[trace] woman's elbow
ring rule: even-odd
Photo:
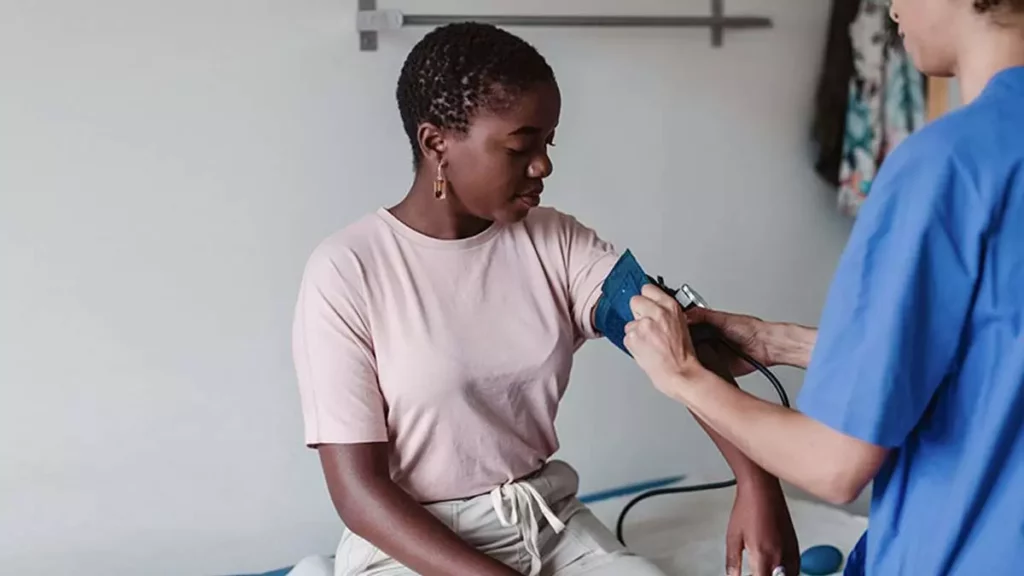
[[[329,495],[337,514],[349,530],[363,537],[366,530],[372,528],[372,521],[376,515],[375,504],[387,490],[386,484],[390,484],[392,480],[377,471],[384,466],[374,461],[385,458],[379,454],[372,454],[364,447],[354,445],[342,447],[326,447],[320,451]]]
[[[351,491],[343,489],[335,489],[331,499],[336,512],[346,529],[364,539],[370,539],[379,535],[381,529],[384,516],[381,512],[383,503],[380,490],[365,486],[361,486]]]
[[[333,488],[330,490],[332,503],[337,514],[348,529],[355,531],[360,521],[362,515],[361,506],[358,499],[354,497],[346,490],[338,488]]]

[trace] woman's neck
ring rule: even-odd
[[[960,84],[961,96],[964,104],[970,103],[980,95],[992,78],[1002,71],[1017,66],[1024,66],[1024,17],[1014,15],[1014,20],[998,24],[990,22],[978,25],[985,29],[974,30],[965,35],[958,54],[956,76]]]
[[[466,212],[457,198],[450,193],[446,199],[436,199],[433,190],[433,179],[418,175],[405,198],[388,211],[407,226],[429,237],[445,240],[463,239],[479,234],[491,226],[492,222],[471,215]]]

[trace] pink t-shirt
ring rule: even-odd
[[[393,480],[420,502],[468,498],[534,472],[559,448],[554,425],[559,402],[567,386],[574,353],[587,339],[597,337],[589,319],[603,282],[618,257],[613,247],[569,215],[545,207],[533,209],[523,221],[510,225],[495,224],[475,237],[444,241],[419,234],[382,208],[328,238],[312,253],[303,276],[294,325],[294,353],[308,445],[391,442],[390,468]]]

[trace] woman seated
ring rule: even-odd
[[[614,248],[572,217],[540,205],[544,179],[553,171],[549,154],[560,113],[560,94],[551,68],[534,48],[510,33],[488,25],[465,23],[432,30],[409,54],[398,80],[397,97],[402,120],[412,148],[415,177],[409,192],[397,205],[368,215],[325,240],[310,257],[300,290],[294,327],[294,348],[308,445],[318,449],[332,500],[347,528],[336,552],[336,575],[661,575],[648,560],[629,553],[576,497],[578,477],[568,464],[549,460],[558,447],[554,418],[570,376],[574,352],[587,340],[598,336],[591,319],[604,279],[618,258]],[[779,483],[726,444],[718,443],[738,477],[737,504],[730,527],[730,568],[737,569],[744,546],[752,553],[759,576],[784,563],[795,574],[798,549]]]

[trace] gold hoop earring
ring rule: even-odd
[[[438,163],[436,180],[435,178],[433,189],[435,199],[442,200],[446,198],[447,188],[447,183],[443,171],[445,164],[444,160]]]

